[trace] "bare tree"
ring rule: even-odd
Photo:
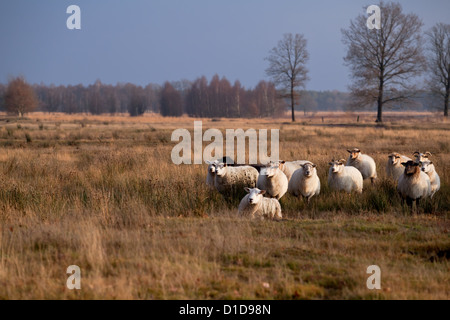
[[[428,57],[428,65],[430,73],[429,85],[432,92],[442,97],[444,101],[444,116],[448,118],[448,110],[450,94],[450,24],[438,23],[427,33],[429,45],[428,49],[430,53]]]
[[[309,56],[306,48],[307,42],[301,34],[296,34],[294,35],[290,34],[284,34],[283,39],[279,41],[277,46],[271,49],[269,56],[265,59],[269,61],[269,66],[266,70],[266,74],[272,78],[274,83],[278,86],[281,86],[284,90],[288,90],[291,103],[292,117],[292,121],[295,122],[295,116],[294,109],[298,93],[294,91],[298,87],[303,87],[308,79],[306,66]]]
[[[410,79],[421,74],[425,69],[425,58],[422,53],[423,40],[421,35],[422,21],[414,14],[403,14],[401,5],[397,3],[387,3],[381,2],[379,6],[381,10],[381,29],[369,29],[366,24],[368,18],[362,14],[352,21],[348,30],[342,30],[344,44],[348,46],[347,54],[344,60],[351,70],[354,82],[350,87],[353,98],[353,105],[359,107],[377,104],[377,117],[376,122],[382,122],[383,106],[396,101],[406,100],[412,96],[416,90],[415,86],[410,84]]]
[[[33,111],[38,105],[38,101],[34,91],[32,87],[27,83],[23,77],[18,77],[11,80],[10,81],[6,90],[4,98],[4,105],[5,109],[9,112],[14,113],[21,117],[26,113]]]
[[[183,116],[183,106],[182,102],[181,95],[169,82],[166,82],[163,87],[161,94],[161,112],[162,116]]]

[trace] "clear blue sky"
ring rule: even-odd
[[[233,81],[239,79],[245,87],[254,87],[260,79],[267,79],[264,71],[268,64],[264,59],[284,33],[303,33],[308,41],[310,80],[305,88],[312,90],[346,90],[349,81],[348,70],[343,64],[345,49],[341,41],[341,28],[347,28],[350,20],[361,13],[365,15],[365,7],[379,2],[368,0],[321,0],[317,1],[289,0],[139,0],[69,0],[1,0],[0,5],[0,82],[6,83],[9,76],[24,75],[30,83],[61,84],[89,84],[98,79],[105,83],[130,82],[142,85],[185,79],[192,80],[204,74],[210,79],[215,72]],[[426,30],[438,22],[450,23],[450,0],[401,0],[404,11],[418,14],[424,20]],[[67,14],[66,9],[71,3],[81,7],[81,30],[68,30],[66,26]]]

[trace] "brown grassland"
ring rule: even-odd
[[[0,299],[450,299],[450,124],[434,114],[386,114],[384,124],[376,127],[373,114],[361,113],[357,123],[356,114],[326,113],[304,118],[300,113],[295,124],[286,119],[218,119],[164,118],[154,115],[133,118],[126,115],[107,116],[69,115],[34,113],[21,120],[0,113]],[[170,153],[176,142],[171,142],[171,133],[176,127],[193,131],[193,120],[203,120],[203,128],[255,128],[280,129],[280,157],[285,160],[308,159],[317,164],[322,186],[321,194],[308,205],[302,200],[287,195],[281,199],[284,221],[255,221],[237,217],[238,199],[225,199],[205,186],[206,165],[173,165]],[[412,215],[401,202],[394,182],[386,177],[384,169],[388,153],[395,151],[408,155],[417,150],[430,151],[443,185],[435,197],[420,204],[418,214]],[[331,192],[326,183],[329,161],[333,158],[347,158],[346,148],[358,147],[376,160],[379,178],[375,186],[366,183],[363,195],[349,195]],[[81,267],[81,290],[68,290],[66,269],[70,264]],[[366,268],[374,264],[381,267],[381,290],[368,290]]]

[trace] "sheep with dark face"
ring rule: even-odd
[[[358,169],[361,173],[364,180],[370,178],[373,185],[377,177],[376,166],[374,159],[366,154],[362,154],[358,147],[351,150],[347,150],[350,154],[346,164],[346,166],[352,166]]]
[[[315,195],[319,195],[320,191],[320,180],[317,174],[316,164],[310,163],[304,163],[302,167],[294,172],[289,182],[288,188],[288,192],[295,196],[302,196],[306,198],[309,204],[311,198]]]
[[[398,181],[397,189],[402,198],[402,199],[406,200],[407,204],[411,207],[411,212],[412,210],[413,202],[416,202],[416,208],[418,204],[420,199],[425,198],[431,195],[431,183],[429,178],[427,174],[421,170],[420,164],[416,162],[410,160],[401,164],[405,167],[404,172],[400,177]]]
[[[256,187],[262,190],[266,190],[265,194],[266,196],[275,198],[279,200],[287,191],[288,187],[288,180],[286,176],[280,168],[281,164],[278,162],[270,162],[266,167],[262,169],[258,177]]]
[[[279,201],[276,199],[263,197],[265,190],[261,190],[257,188],[245,188],[245,191],[248,193],[241,201],[238,208],[238,214],[241,216],[248,216],[252,218],[282,219],[281,208]]]
[[[399,177],[403,174],[404,170],[404,166],[400,163],[405,162],[411,160],[410,158],[395,152],[390,154],[389,154],[387,163],[386,167],[386,171],[387,175],[392,177],[395,181],[398,181]]]
[[[432,161],[424,161],[420,163],[421,166],[421,170],[427,174],[430,179],[431,188],[431,192],[430,197],[432,198],[436,192],[440,189],[440,178],[435,169],[435,167]]]
[[[346,160],[342,159],[338,161],[332,160],[329,164],[330,166],[328,178],[328,183],[329,187],[333,190],[340,191],[344,191],[350,193],[354,191],[358,193],[362,193],[363,187],[363,178],[361,172],[353,166],[345,166],[345,161]]]

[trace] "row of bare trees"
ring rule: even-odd
[[[30,86],[24,78],[20,76],[10,80],[7,86],[0,84],[0,108],[20,116],[28,112],[36,110],[47,112],[80,113],[102,114],[105,113],[123,113],[127,112],[133,116],[142,115],[146,110],[150,111],[159,112],[160,106],[159,96],[161,89],[158,85],[150,84],[145,87],[138,86],[130,83],[113,85],[102,84],[99,80],[88,86],[79,85],[57,86],[52,85],[48,86],[42,84]]]
[[[185,80],[170,83],[166,82],[162,87],[152,84],[143,87],[128,83],[115,85],[103,84],[98,80],[93,84],[86,87],[82,85],[70,86],[62,86],[28,85],[23,77],[12,78],[7,87],[0,84],[0,110],[2,105],[8,111],[21,116],[28,112],[36,110],[47,112],[82,113],[100,114],[107,113],[123,113],[127,112],[132,116],[142,115],[145,111],[159,112],[164,116],[180,116],[186,113],[194,117],[266,117],[280,115],[284,108],[273,83],[262,81],[253,89],[245,89],[238,80],[232,85],[226,78],[216,75],[208,82],[204,76],[192,82]]]
[[[254,89],[246,89],[237,80],[233,85],[224,77],[220,78],[216,73],[209,82],[204,75],[197,79],[188,86],[178,90],[171,83],[166,82],[163,87],[161,95],[161,114],[164,116],[179,116],[185,113],[193,117],[270,117],[279,115],[283,113],[284,109],[282,102],[279,98],[274,84],[266,81],[260,81]]]

